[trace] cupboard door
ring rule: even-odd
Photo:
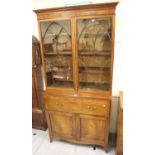
[[[82,89],[86,89],[90,88],[93,89],[97,89],[107,91],[109,91],[110,87],[111,71],[111,63],[112,43],[112,19],[110,18],[91,18],[89,19],[81,19],[77,20],[77,31],[78,43],[77,41],[78,46],[78,50],[79,78],[79,87]]]
[[[49,112],[49,116],[51,124],[52,132],[53,135],[57,136],[57,135],[61,137],[61,136],[64,137],[69,138],[73,138],[73,131],[74,133],[73,124],[74,124],[73,121],[73,115],[72,113],[56,112]]]
[[[58,21],[53,21],[41,22],[41,27],[42,45],[45,63],[47,86],[58,87],[73,87],[73,79],[72,54],[71,34],[71,27],[70,20],[62,20]]]
[[[92,141],[98,141],[102,142],[105,141],[106,124],[106,119],[105,121],[104,117],[100,117],[87,115],[80,115],[80,129],[81,133],[80,134],[80,138],[81,140]]]

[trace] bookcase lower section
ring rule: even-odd
[[[93,104],[89,103],[90,99],[86,99],[80,100],[81,102],[80,103],[76,103],[77,99],[71,98],[61,99],[61,97],[57,98],[57,101],[55,96],[51,97],[50,95],[50,98],[46,96],[45,99],[46,116],[48,125],[50,139],[51,143],[53,139],[57,138],[70,142],[80,144],[89,144],[102,146],[105,150],[107,153],[108,151],[108,146],[109,124],[109,118],[110,104],[110,100],[104,101],[106,100],[94,100],[92,99]],[[70,103],[66,102],[70,100]],[[68,107],[68,112],[66,107],[66,106]],[[87,105],[85,104],[91,104],[89,105],[85,106]],[[60,102],[60,101],[64,101],[65,102]],[[75,99],[75,103],[73,102]]]

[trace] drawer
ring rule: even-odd
[[[79,111],[80,106],[79,105],[74,98],[61,97],[53,96],[44,96],[45,104],[46,111],[47,110],[54,110],[59,111],[70,112],[74,112]]]
[[[76,113],[88,114],[95,115],[105,116],[109,116],[110,106],[110,100],[104,100],[92,99],[76,98],[68,97],[48,96],[44,96],[45,104],[46,111],[47,110],[52,110]]]
[[[90,99],[92,100],[88,99],[87,100],[83,100],[80,105],[81,107],[81,113],[96,115],[107,116],[109,116],[110,112],[110,101],[108,100],[102,100]]]

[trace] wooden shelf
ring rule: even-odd
[[[83,55],[81,56],[85,55],[88,56],[86,55],[97,56],[95,55],[100,56],[110,56],[111,54],[111,52],[107,50],[103,51],[79,51],[79,55]]]
[[[99,33],[98,34],[96,33],[88,33],[87,32],[88,36],[93,36],[93,37],[97,35],[98,36],[103,36],[101,35],[108,32],[109,33],[113,32],[112,31],[111,29],[107,30],[103,30]]]
[[[56,82],[55,80],[55,83],[50,83],[50,86],[55,87],[64,87],[68,88],[73,87],[73,82],[71,81],[58,81]]]
[[[66,73],[67,75],[66,71],[67,70],[61,70],[63,69],[56,71],[51,71],[54,73]],[[72,73],[74,71],[71,70],[67,71],[67,72]]]
[[[96,85],[109,84],[109,82],[107,81],[101,81],[97,82],[87,81],[79,80],[79,83],[81,83],[85,84],[83,83],[87,84]],[[55,78],[55,83],[56,81],[59,82],[65,82],[63,83],[68,82],[73,82],[73,80],[72,79],[66,80],[67,79],[62,79],[56,80]]]
[[[109,50],[99,51],[93,51],[81,50],[83,51],[79,51],[79,56],[111,56],[111,52]],[[69,51],[65,50],[67,51],[56,51],[58,52],[52,51],[48,51],[47,53],[47,50],[44,54],[45,56],[49,56],[62,55],[72,55],[72,51],[68,50]]]
[[[72,73],[74,71],[72,70],[68,70],[66,68],[66,70],[64,69],[59,69],[57,70],[52,70],[53,73],[66,73],[66,71],[67,70],[67,73],[68,72]]]
[[[110,67],[87,67],[87,69],[83,68],[85,67],[80,67],[79,70],[79,74],[85,73],[92,74],[104,74],[106,72],[107,75],[107,72],[110,72]],[[73,72],[72,68],[71,70],[68,70],[66,69],[63,67],[65,66],[57,67],[55,65],[56,69],[53,68],[52,72],[55,73],[66,73],[66,71],[67,70],[67,72],[73,73],[71,72]],[[49,74],[52,73],[50,72],[52,71],[49,71],[45,73]]]
[[[93,74],[104,74],[104,73],[109,71],[99,70],[84,70],[78,73],[80,74],[84,73]]]
[[[61,82],[71,82],[72,84],[73,80],[71,79],[67,80],[65,79],[62,79],[58,80],[54,80],[58,82],[58,81]]]
[[[66,69],[68,72],[73,72],[73,70],[72,69],[68,70],[67,68],[68,66],[63,67],[65,66],[61,66],[57,67],[59,66],[54,66],[52,69],[52,71],[53,73],[58,72],[66,73]],[[50,71],[46,71],[47,74],[50,74],[52,72]],[[65,69],[65,67],[66,67],[66,68]]]
[[[102,73],[106,71],[110,71],[110,67],[85,67],[87,68],[83,67],[79,67],[79,71],[82,72],[102,72]]]
[[[101,81],[97,82],[87,81],[79,80],[79,83],[84,83],[88,84],[86,83],[91,84],[109,84],[109,82],[107,81]]]
[[[70,50],[66,51],[56,51],[58,52],[53,51],[49,51],[44,53],[45,56],[51,56],[64,55],[72,55],[72,51],[68,51]]]
[[[84,83],[80,82],[80,88],[83,89],[94,89],[107,90],[109,89],[109,83],[105,82],[106,83]]]
[[[71,36],[71,34],[69,34],[69,35],[65,33],[63,33],[59,34],[59,36],[59,37],[64,36]],[[53,37],[57,36],[58,36],[58,35],[58,34],[53,35],[52,33],[45,34],[48,36],[55,36]],[[45,44],[43,45],[47,45],[49,44]]]

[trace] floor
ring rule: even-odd
[[[70,143],[58,140],[55,140],[51,143],[50,144],[48,133],[48,129],[47,131],[43,131],[35,129],[32,129],[32,155],[115,155],[115,150],[113,146],[109,147],[109,152],[107,153],[101,148],[100,147],[96,147],[96,150],[93,149],[93,146],[72,144]]]

